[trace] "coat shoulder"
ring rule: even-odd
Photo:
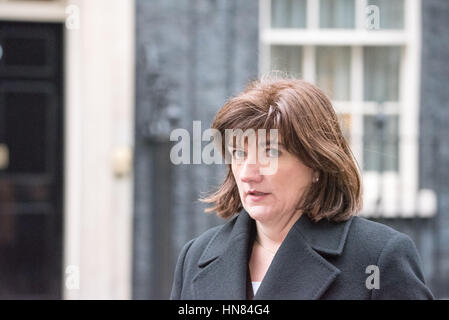
[[[409,236],[391,227],[384,224],[361,217],[355,216],[352,221],[347,240],[350,243],[356,244],[359,247],[364,248],[365,252],[375,254],[377,257],[387,244],[393,239],[399,237],[408,239],[412,241]]]
[[[388,240],[401,234],[406,235],[399,231],[387,225],[383,224],[379,222],[373,221],[363,217],[356,216],[351,219],[353,219],[350,230],[350,234],[351,233],[360,240],[367,239],[370,243],[379,244],[385,244]]]
[[[371,290],[370,299],[435,299],[432,293],[426,285],[422,269],[422,262],[416,247],[412,239],[407,235],[379,222],[372,221],[362,217],[355,217],[353,223],[350,234],[348,234],[349,240],[347,244],[349,248],[348,252],[356,253],[357,261],[366,267],[368,265],[377,267],[380,275],[380,286],[375,290]]]
[[[365,233],[372,236],[377,235],[375,238],[379,240],[385,239],[385,237],[389,238],[397,235],[401,233],[397,230],[387,225],[383,224],[379,222],[373,221],[363,217],[354,216],[352,222],[351,229],[358,232]]]

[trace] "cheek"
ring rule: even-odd
[[[294,195],[298,196],[301,191],[311,183],[312,175],[312,169],[309,168],[299,163],[290,163],[285,166],[279,166],[278,170],[276,174],[272,176],[272,182],[276,187],[277,192],[279,196],[291,197]]]
[[[240,181],[239,177],[240,173],[240,169],[239,166],[232,164],[231,167],[232,172],[234,179],[235,180],[239,190],[240,192]]]
[[[231,170],[233,174],[234,178],[238,184],[238,180],[239,172],[238,167],[236,165],[232,164],[231,166]]]

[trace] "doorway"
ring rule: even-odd
[[[62,299],[63,233],[63,140],[63,25],[59,23],[44,23],[0,21],[0,299]]]

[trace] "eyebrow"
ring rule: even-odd
[[[285,150],[285,145],[283,143],[279,142],[278,141],[277,145],[283,147]],[[231,148],[235,149],[234,145],[232,145],[228,144],[227,147],[227,148]],[[275,141],[269,141],[269,145],[274,144]],[[261,146],[262,144],[263,143],[259,143],[258,146]]]
[[[268,141],[269,145],[274,144],[276,143],[278,146],[286,147],[285,146],[283,143],[274,141]],[[262,143],[257,144],[260,146]]]

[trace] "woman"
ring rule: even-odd
[[[433,295],[425,284],[417,251],[413,242],[408,236],[384,225],[356,216],[362,207],[362,192],[360,175],[347,142],[342,134],[337,117],[327,96],[315,86],[304,81],[295,79],[265,79],[251,82],[241,94],[230,99],[217,114],[212,125],[224,138],[228,136],[226,129],[258,130],[265,129],[268,135],[257,135],[256,139],[240,136],[219,140],[222,154],[231,158],[228,174],[218,191],[201,201],[214,204],[207,212],[214,211],[222,218],[231,219],[225,224],[211,229],[186,244],[181,251],[176,267],[171,299],[434,299]],[[262,161],[257,155],[264,154],[272,162]],[[275,170],[267,170],[275,160]]]

